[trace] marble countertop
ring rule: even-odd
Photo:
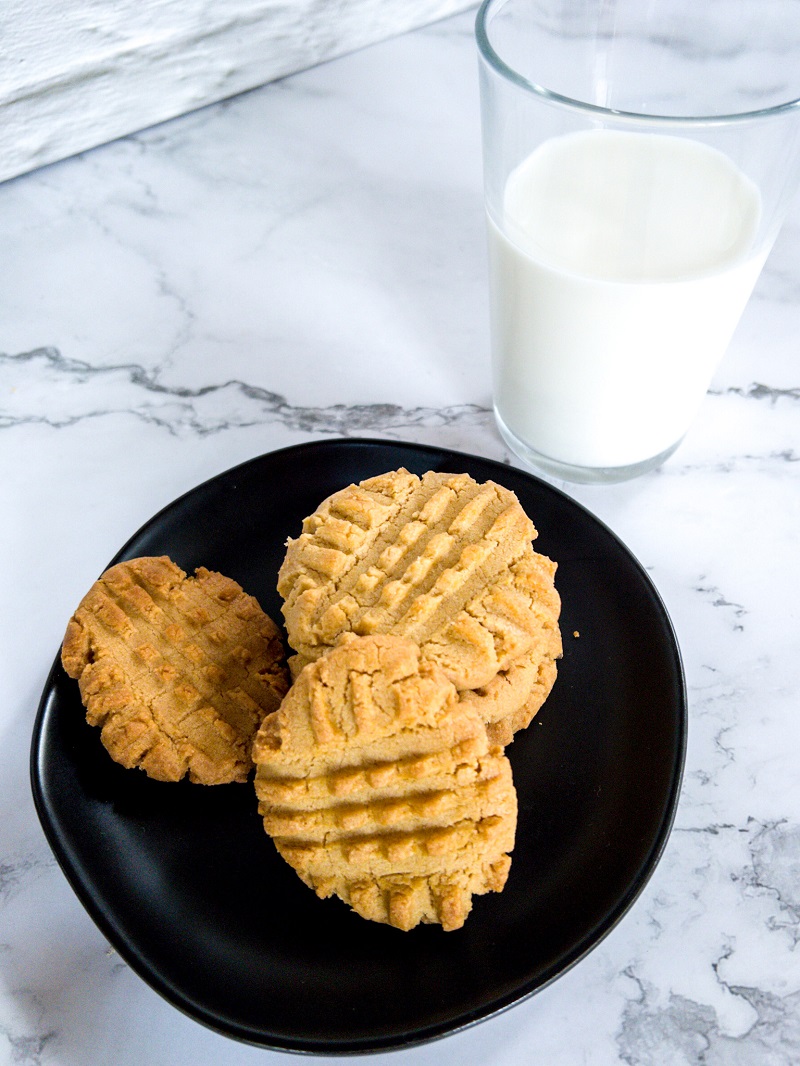
[[[174,497],[242,460],[289,444],[344,435],[374,436],[440,445],[509,461],[491,414],[476,60],[471,12],[378,45],[0,186],[3,280],[0,290],[0,558],[2,566],[0,760],[0,1063],[48,1066],[288,1063],[289,1056],[240,1045],[206,1029],[170,1007],[121,961],[80,906],[50,852],[33,809],[27,757],[38,699],[68,617],[94,578],[134,530]],[[559,486],[610,525],[646,567],[671,614],[683,653],[691,707],[688,752],[679,810],[663,859],[633,909],[590,955],[547,989],[495,1019],[434,1044],[375,1058],[401,1066],[540,1063],[647,1066],[688,1063],[787,1066],[800,1060],[800,658],[797,654],[800,520],[800,207],[794,206],[693,430],[662,470],[616,487]]]

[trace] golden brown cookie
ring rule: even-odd
[[[491,729],[491,738],[510,737],[528,723],[549,692],[556,677],[554,660],[561,656],[560,600],[554,585],[555,563],[532,550],[530,540],[537,534],[512,492],[490,482],[481,486],[468,476],[428,473],[420,479],[401,469],[348,488],[329,497],[305,523],[300,537],[289,542],[279,579],[290,643],[298,652],[289,660],[293,676],[347,634],[389,631],[420,641],[424,658],[439,664],[461,693],[473,693],[472,702]]]
[[[562,655],[562,642],[557,617],[543,612],[542,624],[536,640],[530,648],[493,677],[487,685],[460,693],[460,698],[471,705],[486,725],[490,743],[505,746],[512,741],[515,733],[528,726],[549,695],[557,676],[557,661]],[[297,654],[288,659],[292,678],[296,679],[309,662]],[[353,638],[343,635],[342,641]]]
[[[280,854],[321,897],[338,896],[366,918],[408,930],[421,922],[439,923],[447,930],[459,928],[470,912],[472,895],[501,890],[507,877],[516,824],[516,798],[510,766],[501,749],[489,745],[485,727],[474,710],[460,701],[453,685],[435,664],[424,661],[415,642],[391,634],[353,638],[304,668],[278,711],[266,718],[253,745],[259,810]]]
[[[288,687],[279,631],[252,596],[247,595],[235,581],[201,567],[190,578],[167,557],[146,557],[119,563],[106,571],[85,596],[68,625],[62,648],[62,664],[69,675],[78,680],[89,723],[101,727],[101,740],[114,760],[129,768],[139,767],[156,780],[177,781],[187,774],[193,782],[215,784],[246,780],[252,765],[251,742],[265,715],[275,710]]]
[[[530,615],[530,576],[524,572],[535,556],[530,545],[537,532],[512,492],[494,483],[477,484],[470,476],[428,472],[420,478],[402,469],[350,486],[328,498],[304,523],[300,537],[289,541],[277,588],[285,600],[283,608],[290,646],[307,662],[318,658],[345,633],[360,635],[390,632],[408,637],[422,646],[425,657],[438,663],[460,691],[482,687],[532,646],[538,622]]]

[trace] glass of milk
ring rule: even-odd
[[[495,415],[504,440],[521,460],[569,481],[618,482],[657,467],[677,448],[698,410],[779,229],[800,176],[800,15],[793,4],[764,0],[485,0],[478,14],[485,191],[489,236],[490,302]]]

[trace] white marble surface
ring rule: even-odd
[[[0,186],[0,352],[0,556],[3,596],[0,618],[0,1062],[30,1066],[182,1066],[206,1061],[242,1066],[291,1060],[217,1036],[168,1006],[119,960],[73,896],[39,829],[28,788],[28,748],[38,697],[70,612],[100,569],[139,525],[175,496],[241,460],[286,444],[349,433],[439,444],[502,459],[506,456],[490,416],[485,265],[475,56],[468,13]],[[656,1066],[788,1066],[800,1061],[800,746],[798,631],[800,512],[800,208],[794,207],[694,429],[661,471],[613,488],[564,488],[614,528],[647,567],[674,620],[685,660],[690,699],[690,735],[684,784],[674,832],[653,878],[629,914],[592,954],[548,989],[496,1019],[427,1047],[376,1057],[395,1066],[549,1064]]]

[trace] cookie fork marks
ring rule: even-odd
[[[101,728],[101,740],[115,761],[128,768],[139,767],[156,780],[175,781],[187,774],[195,782],[212,784],[246,780],[251,766],[250,744],[265,715],[276,709],[288,685],[278,630],[253,599],[233,580],[200,567],[192,579],[166,557],[146,557],[117,564],[104,573],[83,599],[68,626],[62,648],[62,662],[67,673],[78,680],[89,723]]]
[[[425,661],[414,641],[391,635],[352,638],[304,669],[278,711],[266,719],[253,745],[259,810],[280,854],[321,897],[336,895],[366,918],[407,930],[424,921],[455,930],[465,922],[473,895],[502,889],[508,871],[516,824],[516,797],[509,764],[501,749],[489,745],[485,725],[436,665]]]

